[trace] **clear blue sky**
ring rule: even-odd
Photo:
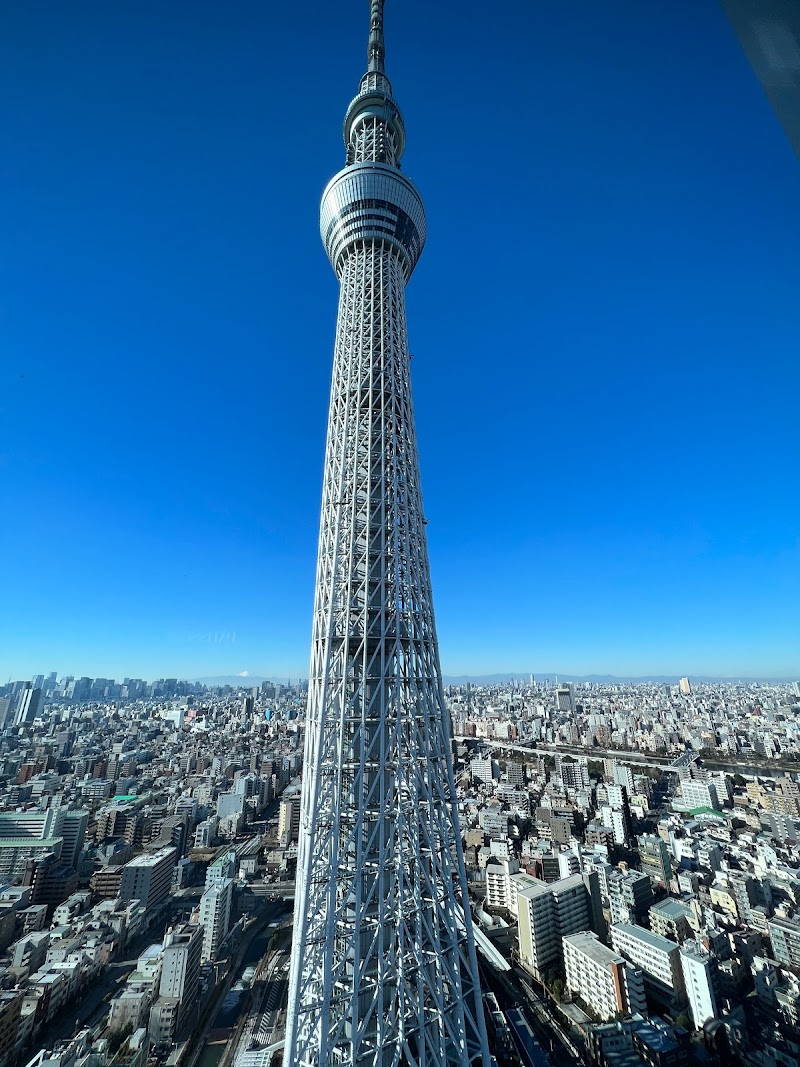
[[[800,168],[719,7],[713,0],[615,4],[388,0],[386,62],[409,131],[404,167],[426,199],[430,238],[408,293],[416,411],[441,653],[446,674],[524,671],[797,675],[800,671],[799,431]],[[27,1],[6,10],[0,48],[0,176],[4,221],[0,238],[0,678],[50,671],[109,676],[307,673],[322,463],[338,287],[317,235],[319,193],[344,160],[340,123],[365,65],[368,0],[297,4]]]

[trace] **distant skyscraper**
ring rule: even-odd
[[[679,684],[679,690],[682,695],[690,695],[692,690],[691,689],[691,684],[688,678],[685,677],[680,679]]]
[[[556,688],[556,706],[559,711],[565,711],[571,713],[575,711],[574,690],[574,686],[570,683],[561,683]]]
[[[85,835],[89,819],[89,811],[83,809],[65,810],[61,832],[63,836],[63,845],[61,857],[64,861],[77,869],[80,855],[84,845]]]
[[[39,713],[41,702],[41,689],[28,687],[20,691],[17,697],[17,703],[14,718],[14,724],[19,725],[27,722],[31,722],[36,718]]]
[[[321,234],[341,286],[327,440],[306,726],[305,755],[285,1062],[292,1067],[439,1067],[489,1062],[460,831],[457,822],[449,720],[444,701],[434,620],[411,395],[404,291],[425,241],[425,215],[418,192],[399,169],[406,131],[384,70],[383,1],[372,0],[367,71],[345,117],[346,166],[328,183],[321,205]]]

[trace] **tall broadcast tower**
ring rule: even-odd
[[[404,291],[425,243],[425,215],[419,193],[399,169],[406,131],[384,70],[383,0],[371,0],[368,69],[344,119],[346,165],[327,185],[321,202],[321,236],[340,285],[323,488],[305,742],[304,773],[285,1057],[286,1067],[432,1067],[489,1063],[461,839],[457,820],[449,722],[444,704],[432,599],[411,394]]]

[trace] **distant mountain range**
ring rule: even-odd
[[[286,684],[287,678],[276,676],[269,678],[265,676],[254,674],[246,674],[219,676],[205,676],[192,679],[193,682],[209,686],[228,686],[249,688],[260,685],[264,681]],[[297,678],[293,679],[295,683]]]
[[[677,684],[679,678],[675,675],[618,676],[612,675],[577,675],[533,672],[536,682],[567,682],[609,684],[633,684],[642,683]],[[505,684],[514,681],[529,682],[531,672],[515,672],[484,675],[443,676],[444,685],[463,685],[468,683],[487,686]],[[228,686],[249,688],[260,685],[264,681],[286,684],[287,678],[279,676],[268,677],[250,673],[237,675],[200,677],[192,680],[210,686]],[[793,677],[767,677],[745,676],[730,677],[703,675],[688,675],[692,683],[751,683],[755,682],[783,684],[795,681]],[[295,677],[291,680],[295,683],[299,680]]]

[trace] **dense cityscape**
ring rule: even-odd
[[[800,683],[559,684],[530,678],[501,685],[447,686],[459,814],[492,1053],[499,1064],[583,1062],[598,1064],[720,1062],[789,1066],[800,1054]],[[184,681],[58,677],[51,673],[0,687],[2,779],[0,834],[0,1063],[14,1067],[143,1067],[147,1064],[260,1067],[278,1063],[284,1028],[300,808],[306,682],[212,687]]]
[[[418,306],[427,427],[439,420],[439,484],[425,509],[413,401],[406,291],[429,239],[426,208],[404,160],[408,131],[385,64],[384,0],[361,1],[366,63],[346,98],[339,165],[322,191],[318,231],[339,287],[307,678],[111,678],[41,673],[0,685],[0,1067],[796,1067],[800,1062],[800,681],[766,676],[797,670],[789,589],[798,541],[789,506],[791,420],[771,418],[737,434],[742,412],[774,412],[791,392],[784,366],[794,340],[789,215],[797,200],[754,122],[724,35],[706,12],[619,16],[590,4],[572,22],[538,4],[467,19],[462,8],[409,11],[402,50],[414,115],[428,126],[420,188],[432,188],[430,233],[438,244]],[[15,105],[9,261],[16,267],[3,317],[13,361],[7,418],[21,417],[20,459],[0,456],[22,493],[14,510],[8,663],[111,664],[175,664],[154,637],[153,619],[174,620],[182,673],[219,666],[196,646],[243,643],[242,660],[293,663],[299,584],[311,557],[306,485],[321,404],[318,322],[324,299],[307,255],[309,181],[329,136],[333,65],[349,37],[347,5],[220,12],[101,8],[84,16],[34,18],[11,47]],[[529,653],[579,667],[605,661],[761,672],[765,678],[442,677],[426,527],[435,519],[450,570],[448,642],[463,670]],[[784,2],[722,5],[792,142],[797,143],[785,74],[799,69],[800,24]],[[205,611],[237,628],[198,632]],[[749,483],[759,485],[754,505],[730,507]],[[35,661],[21,642],[40,628]],[[33,421],[31,409],[77,416]]]

